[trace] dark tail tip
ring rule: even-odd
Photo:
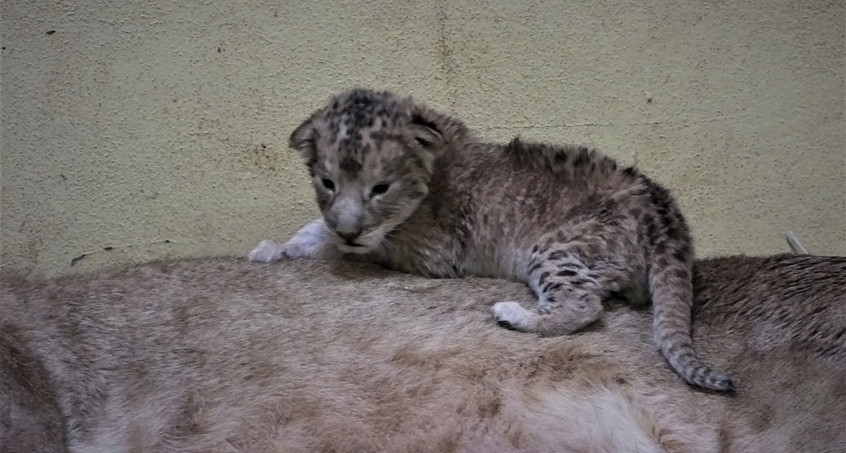
[[[712,377],[698,382],[694,381],[692,383],[696,386],[701,388],[718,392],[731,394],[736,392],[737,386],[735,380],[729,377],[720,376],[718,377]]]
[[[736,392],[736,385],[734,380],[730,378],[724,378],[717,381],[715,387],[717,387],[716,390],[732,393]]]

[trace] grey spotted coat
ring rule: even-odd
[[[668,191],[632,167],[621,167],[613,159],[586,147],[528,143],[516,138],[507,144],[484,143],[473,136],[460,121],[392,93],[355,89],[338,95],[294,131],[289,144],[305,156],[323,217],[308,224],[284,245],[264,240],[249,256],[254,261],[270,261],[284,257],[346,258],[374,262],[393,269],[429,276],[450,278],[471,275],[507,278],[527,283],[537,295],[537,304],[529,309],[512,300],[494,304],[494,316],[502,326],[546,336],[575,333],[602,318],[603,301],[613,295],[624,296],[636,305],[652,301],[654,337],[669,365],[689,384],[718,391],[731,391],[736,386],[730,377],[709,367],[697,357],[690,333],[692,293],[691,276],[692,242],[684,217]]]

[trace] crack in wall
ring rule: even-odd
[[[105,246],[101,250],[84,252],[70,260],[70,266],[75,266],[80,261],[90,256],[110,252],[121,249],[135,248],[153,245],[168,244],[174,244],[174,241],[167,239],[163,240],[157,241],[150,241],[143,244],[130,244],[114,246]]]

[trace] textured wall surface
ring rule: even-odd
[[[846,254],[846,11],[843,2],[807,0],[587,2],[323,1],[150,2],[3,0],[0,39],[0,138],[2,266],[50,276],[157,258],[247,253],[262,237],[284,238],[316,213],[304,166],[286,146],[289,132],[335,91],[354,85],[391,89],[456,114],[485,138],[504,140],[518,134],[528,139],[589,144],[641,169],[673,190],[691,222],[700,255],[773,253],[787,250],[781,231],[794,228],[813,253]]]

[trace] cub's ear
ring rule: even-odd
[[[431,172],[435,160],[443,153],[446,143],[443,132],[433,116],[438,114],[430,111],[420,111],[414,113],[411,118],[410,125],[412,137],[416,144],[420,146],[419,153],[427,169]]]
[[[433,152],[443,147],[444,143],[443,133],[434,122],[416,113],[411,120],[411,126],[414,139],[421,147]]]
[[[293,131],[289,139],[289,147],[296,150],[307,160],[311,160],[315,158],[317,153],[316,144],[318,136],[315,126],[315,121],[319,114],[320,110],[314,112],[311,116]]]

